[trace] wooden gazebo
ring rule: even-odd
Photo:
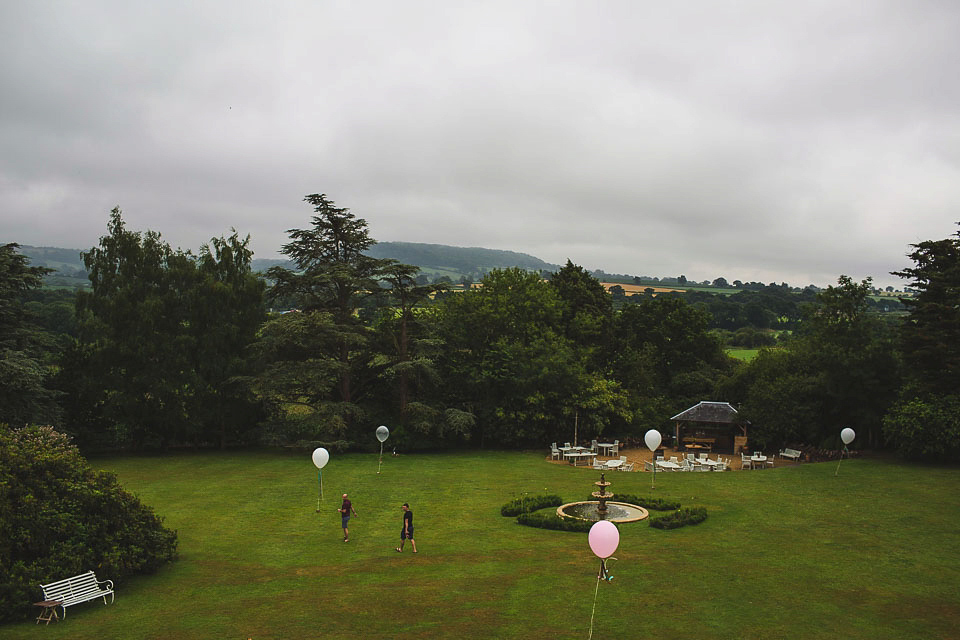
[[[675,435],[678,449],[685,450],[727,451],[736,454],[741,448],[746,446],[748,421],[742,419],[738,412],[730,403],[724,402],[703,401],[672,417],[671,420],[675,421]]]

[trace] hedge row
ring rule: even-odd
[[[650,510],[665,511],[669,511],[678,509],[682,506],[679,502],[667,501],[661,498],[647,497],[642,497],[630,494],[619,494],[615,493],[608,501],[623,502],[636,505]],[[587,500],[596,500],[591,495]]]
[[[669,515],[659,518],[650,520],[650,526],[659,529],[673,529],[682,527],[688,525],[698,524],[707,518],[707,511],[705,507],[680,508],[675,512]]]
[[[526,513],[520,514],[517,518],[517,522],[522,525],[545,529],[578,532],[584,533],[588,532],[594,523],[585,520],[561,518],[554,512],[540,512],[536,513]]]
[[[533,495],[516,499],[504,505],[501,509],[501,515],[507,517],[517,516],[523,513],[528,513],[549,507],[559,507],[563,502],[560,496],[554,495]]]
[[[557,495],[538,495],[513,500],[501,507],[501,514],[506,517],[517,516],[517,522],[522,525],[551,530],[582,532],[588,532],[594,523],[590,521],[561,517],[554,511],[539,511],[543,509],[557,507],[565,502]],[[609,501],[631,503],[648,509],[675,512],[666,516],[650,520],[649,526],[661,529],[674,529],[688,525],[697,524],[707,519],[706,507],[680,508],[680,503],[667,501],[660,498],[647,498],[626,494],[615,494]]]

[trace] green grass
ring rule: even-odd
[[[528,528],[498,514],[502,504],[526,491],[556,493],[570,500],[583,499],[597,479],[594,471],[547,463],[542,453],[481,452],[387,457],[378,476],[376,455],[334,456],[323,472],[325,500],[317,514],[317,473],[308,453],[232,452],[93,460],[93,466],[117,472],[123,485],[154,507],[179,534],[181,558],[160,573],[118,583],[116,604],[87,603],[70,608],[66,620],[39,630],[32,621],[0,628],[2,638],[108,638],[587,637],[599,563],[589,550],[586,535]],[[649,473],[608,474],[612,491],[677,500],[685,506],[706,506],[710,515],[703,524],[664,532],[640,523],[622,525],[613,583],[599,585],[593,637],[722,638],[949,638],[960,630],[960,555],[960,470],[861,458],[841,463],[807,464],[765,471],[704,474],[658,474],[654,491]],[[414,508],[419,555],[396,553],[404,500]],[[351,521],[351,542],[343,544],[336,507],[342,492],[349,492],[360,517]]]
[[[759,348],[750,349],[732,348],[728,348],[726,351],[728,355],[743,361],[750,361],[758,355],[760,350]]]

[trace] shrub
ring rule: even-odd
[[[99,579],[119,582],[131,575],[153,571],[176,557],[177,535],[163,526],[161,519],[135,497],[120,487],[114,474],[93,470],[66,435],[57,432],[51,427],[29,427],[16,430],[0,424],[0,565],[6,569],[0,583],[0,621],[23,619],[31,614],[31,603],[40,599],[39,585],[95,569]]]
[[[527,513],[550,507],[558,507],[564,502],[558,495],[535,495],[533,496],[526,496],[511,501],[501,507],[501,515],[507,517],[517,516],[523,513]]]
[[[576,532],[588,532],[594,523],[589,521],[574,519],[562,518],[554,512],[548,511],[542,511],[531,513],[521,513],[517,518],[517,522],[522,525],[546,529]]]
[[[688,525],[698,524],[707,518],[707,511],[705,507],[693,507],[691,508],[682,508],[669,515],[651,520],[649,526],[660,529],[673,529],[682,527]]]
[[[909,459],[922,459],[955,462],[960,461],[960,395],[950,395],[940,396],[932,395],[925,398],[916,397],[902,400],[893,406],[889,412],[883,419],[883,434],[889,446],[895,447],[902,456]]]

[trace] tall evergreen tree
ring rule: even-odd
[[[275,266],[266,275],[275,282],[269,295],[295,298],[304,312],[327,312],[332,316],[337,332],[337,359],[341,368],[339,378],[340,401],[350,403],[353,399],[352,379],[359,363],[353,361],[353,354],[361,349],[367,339],[367,330],[354,313],[362,298],[375,293],[379,288],[379,281],[385,274],[385,268],[395,261],[372,258],[364,253],[376,242],[368,233],[366,220],[356,217],[346,208],[338,207],[323,194],[310,194],[303,199],[315,208],[310,229],[288,229],[291,241],[282,247],[282,253],[290,257],[296,266],[296,270]]]
[[[916,297],[901,299],[910,312],[902,327],[900,345],[905,363],[907,382],[897,403],[884,420],[884,436],[903,456],[954,462],[960,461],[960,349],[960,231],[954,237],[936,241],[926,241],[912,246],[914,250],[909,255],[916,265],[893,274],[911,279],[910,287],[920,292]]]
[[[436,373],[433,358],[426,348],[416,348],[428,344],[437,344],[416,330],[422,328],[416,321],[415,308],[430,300],[431,295],[441,288],[436,285],[416,285],[416,277],[419,267],[396,263],[387,266],[384,272],[384,281],[389,286],[388,293],[392,306],[387,310],[379,326],[389,332],[392,353],[389,357],[390,364],[386,368],[384,373],[388,378],[395,379],[399,413],[403,415],[407,410],[410,401],[411,387],[418,378],[436,378]]]
[[[914,298],[901,298],[910,315],[902,326],[901,345],[908,374],[923,391],[941,394],[954,394],[960,387],[960,230],[953,237],[936,241],[926,241],[912,246],[914,250],[909,255],[916,265],[892,274],[910,280],[909,287],[919,292]]]

